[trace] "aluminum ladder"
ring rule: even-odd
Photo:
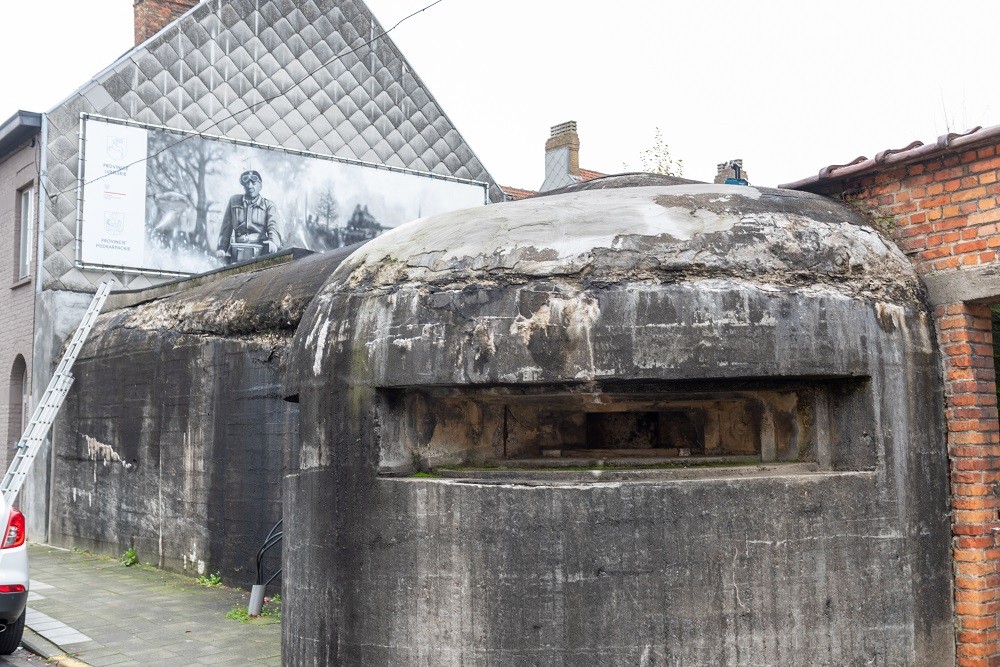
[[[90,332],[111,290],[112,281],[105,281],[100,284],[80,324],[72,338],[41,399],[32,414],[31,420],[16,446],[16,452],[0,485],[0,491],[8,507],[12,507],[15,498],[22,486],[37,454],[47,436],[57,414],[74,380],[70,371]]]

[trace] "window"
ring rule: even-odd
[[[33,188],[28,188],[18,191],[17,211],[19,246],[19,257],[17,265],[17,272],[15,279],[20,280],[27,279],[30,275],[32,254],[33,210]]]

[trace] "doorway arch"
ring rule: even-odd
[[[27,424],[28,408],[30,401],[28,393],[29,388],[25,358],[19,354],[15,359],[11,369],[9,385],[8,436],[8,443],[12,446],[17,443]]]

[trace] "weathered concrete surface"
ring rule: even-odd
[[[849,210],[817,197],[755,188],[683,185],[557,195],[437,217],[395,229],[356,253],[341,265],[304,315],[291,350],[288,393],[300,399],[301,440],[290,452],[284,504],[284,661],[294,665],[538,665],[949,665],[953,660],[945,451],[941,427],[940,378],[919,282],[898,250]],[[453,462],[473,464],[502,427],[483,416],[495,400],[542,401],[563,391],[604,407],[639,392],[655,406],[717,392],[727,394],[802,384],[815,396],[813,445],[800,455],[817,470],[804,473],[799,465],[763,477],[725,473],[702,479],[633,478],[610,482],[559,482],[525,468],[517,480],[400,477],[426,465],[426,446],[445,437],[456,447]],[[439,422],[432,412],[400,409],[409,396],[457,395],[467,389],[466,431]]]
[[[726,185],[680,185],[669,187],[593,191],[538,198],[488,207],[475,216],[459,211],[435,217],[433,226],[415,220],[369,243],[351,261],[348,285],[382,287],[418,281],[440,287],[446,285],[500,285],[564,276],[585,285],[631,282],[654,285],[720,277],[780,287],[811,286],[892,302],[914,301],[920,286],[912,271],[901,272],[903,254],[855,215],[847,216],[838,205],[820,197]]]
[[[282,364],[292,333],[304,310],[331,271],[349,252],[336,251],[261,270],[226,276],[159,299],[102,314],[74,369],[76,381],[56,425],[50,541],[56,545],[82,547],[115,556],[134,545],[140,559],[173,569],[200,573],[221,571],[227,584],[253,584],[255,552],[281,513],[280,481],[285,444],[298,435],[297,407],[282,400]]]
[[[932,273],[923,277],[927,287],[929,304],[933,306],[965,302],[993,302],[1000,293],[1000,268],[992,265],[982,267],[972,267],[957,271]]]
[[[35,303],[33,357],[32,404],[38,405],[51,379],[53,369],[58,363],[64,343],[78,327],[92,299],[94,294],[66,291],[46,290],[38,293]],[[50,446],[43,446],[39,451],[18,498],[18,503],[26,517],[28,534],[39,540],[49,541],[49,528],[52,463]]]

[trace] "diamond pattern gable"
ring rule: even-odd
[[[75,269],[69,260],[75,241],[75,186],[78,164],[80,112],[101,113],[122,118],[299,149],[488,181],[495,200],[503,198],[493,180],[387,36],[366,47],[363,43],[383,30],[361,2],[324,0],[222,0],[198,5],[195,10],[119,60],[92,84],[88,100],[78,92],[48,113],[47,190],[58,194],[47,203],[43,288],[90,289],[101,274]],[[127,275],[115,275],[125,286],[133,279]],[[92,99],[104,106],[93,109]]]
[[[270,78],[274,76],[281,68],[281,66],[271,52],[267,52],[258,59],[257,64],[263,73],[265,77]]]
[[[319,137],[313,126],[306,125],[292,136],[294,144],[287,147],[303,150],[311,150],[311,147],[316,145],[317,141],[319,141]]]
[[[394,152],[390,144],[384,140],[380,140],[372,149],[375,154],[378,158],[378,161],[384,163],[388,163],[394,155]]]

